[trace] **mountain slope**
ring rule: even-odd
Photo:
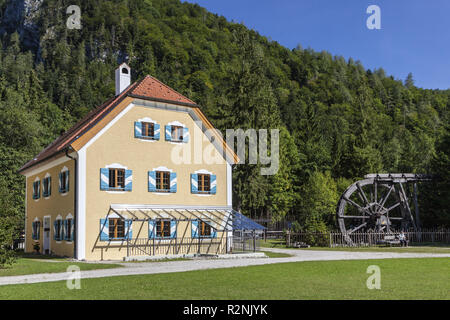
[[[303,199],[307,197],[309,177],[329,173],[336,194],[354,179],[370,172],[434,172],[439,159],[448,155],[449,150],[441,150],[448,133],[450,91],[417,89],[409,80],[407,86],[385,74],[383,70],[367,70],[357,61],[298,47],[294,50],[287,49],[240,24],[231,23],[199,6],[174,0],[86,0],[82,1],[0,0],[0,34],[1,38],[0,91],[0,166],[5,174],[0,183],[0,189],[12,190],[19,208],[23,202],[23,179],[14,171],[87,112],[114,94],[114,70],[120,62],[127,61],[133,70],[133,80],[151,74],[201,105],[205,113],[219,129],[234,128],[282,128],[280,172],[275,176],[264,177],[258,174],[260,165],[236,167],[235,174],[235,206],[247,214],[279,217],[289,214],[304,224],[314,208],[306,210]],[[74,3],[81,7],[81,30],[68,30],[66,8]],[[318,217],[333,228],[332,211],[325,217]],[[423,222],[432,226],[437,219],[427,220],[425,215]],[[425,214],[428,207],[426,200],[423,205]],[[441,219],[439,223],[449,223]]]

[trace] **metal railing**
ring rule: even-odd
[[[286,245],[289,247],[293,246],[299,243],[304,243],[311,246],[334,247],[364,247],[375,246],[386,243],[385,236],[394,236],[398,237],[399,232],[383,233],[372,232],[366,233],[362,232],[346,233],[337,232],[321,233],[310,233],[306,232],[300,233],[287,232],[285,232]],[[410,244],[424,244],[435,243],[450,244],[450,229],[435,230],[431,229],[424,229],[420,231],[410,231],[404,232],[406,238]]]
[[[254,252],[259,251],[260,247],[260,242],[264,234],[253,231],[238,230],[233,232],[232,247],[232,253],[245,252]]]
[[[209,238],[185,238],[153,238],[155,239],[140,238],[132,239],[126,243],[127,256],[145,256],[166,255],[189,254],[221,254],[226,253],[227,241],[231,241],[225,237]]]

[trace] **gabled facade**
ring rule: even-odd
[[[26,178],[26,251],[31,253],[35,244],[39,242],[40,252],[72,257],[82,260],[119,259],[132,255],[159,255],[191,253],[227,253],[231,247],[230,234],[232,227],[230,216],[232,212],[232,188],[231,175],[232,165],[238,161],[237,157],[214,129],[196,104],[151,76],[130,85],[131,69],[124,63],[116,71],[116,96],[94,110],[19,170]],[[217,160],[212,163],[193,161],[181,161],[177,154],[195,155],[195,139],[202,139],[203,151],[210,146],[209,153]]]

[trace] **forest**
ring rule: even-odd
[[[423,226],[450,226],[449,159],[450,142],[449,129],[450,90],[432,90],[415,87],[412,73],[405,79],[397,79],[381,69],[371,70],[365,68],[355,57],[347,59],[325,51],[319,52],[300,46],[289,49],[245,26],[209,12],[200,6],[175,0],[68,0],[22,1],[0,0],[0,221],[0,242],[9,239],[23,229],[24,214],[25,180],[17,170],[89,111],[114,95],[114,69],[125,60],[133,69],[132,82],[150,74],[196,102],[214,125],[224,133],[227,128],[280,129],[280,170],[273,176],[260,176],[261,164],[237,165],[233,171],[234,207],[250,217],[267,217],[277,220],[287,217],[296,221],[303,231],[322,231],[336,229],[335,208],[340,195],[351,183],[369,173],[407,172],[436,174],[437,180],[420,186],[419,195]],[[81,8],[81,29],[68,29],[66,8],[75,4]]]

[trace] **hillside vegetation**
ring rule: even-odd
[[[197,102],[215,126],[225,133],[225,128],[280,128],[280,169],[275,176],[261,176],[260,165],[238,165],[233,172],[234,186],[234,206],[248,216],[270,216],[277,220],[287,214],[296,218],[304,230],[323,230],[335,227],[334,208],[341,192],[356,179],[368,173],[381,172],[437,173],[441,179],[421,187],[420,201],[424,226],[449,225],[449,119],[450,91],[416,88],[411,74],[404,82],[386,74],[382,69],[367,70],[359,61],[299,47],[292,50],[284,47],[241,24],[233,23],[197,5],[171,0],[139,0],[27,1],[25,10],[21,5],[24,1],[0,0],[0,188],[1,224],[21,226],[24,209],[24,178],[16,173],[22,165],[94,107],[114,95],[114,70],[120,62],[127,61],[132,68],[133,81],[150,74]],[[66,28],[66,7],[74,4],[80,5],[82,28],[70,30]]]

